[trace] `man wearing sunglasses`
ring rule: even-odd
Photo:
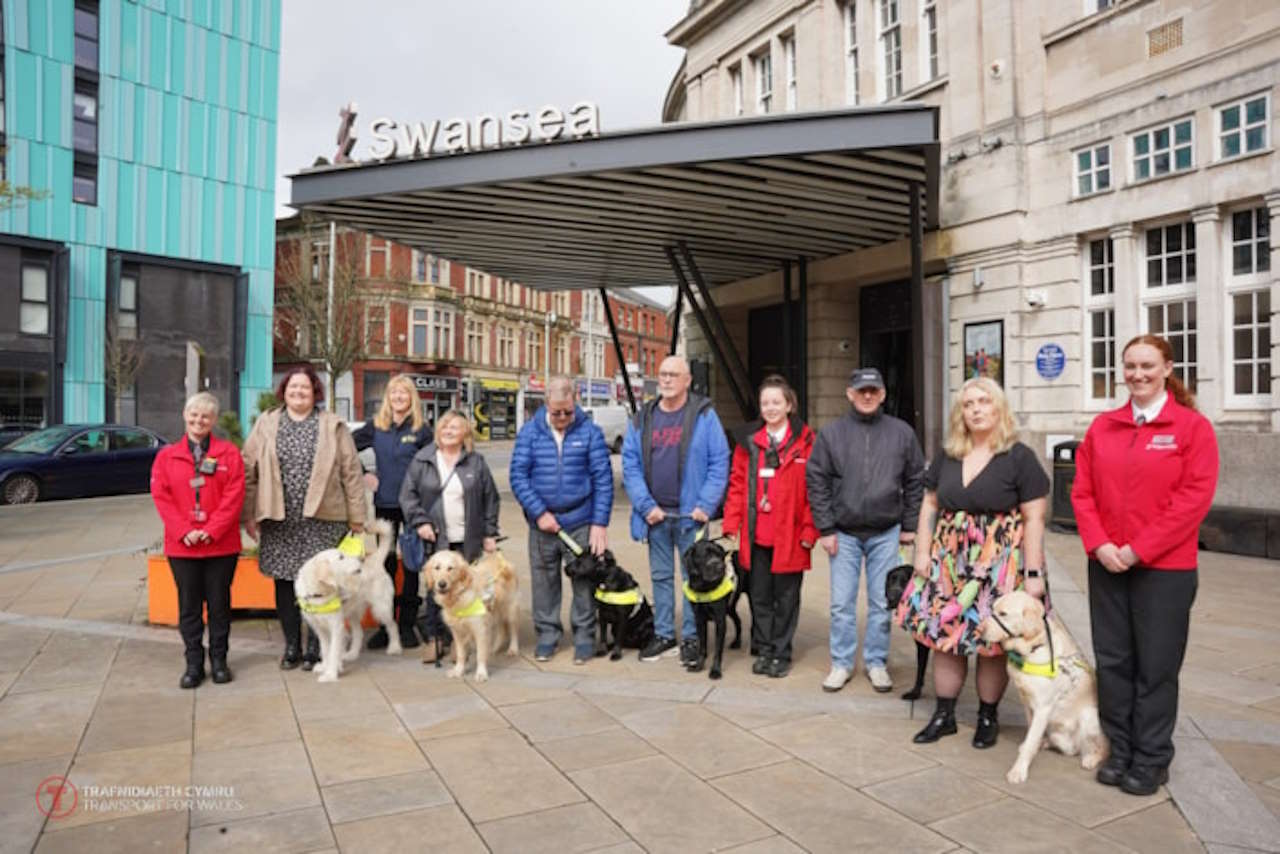
[[[893,683],[886,666],[889,645],[891,604],[885,598],[885,576],[899,562],[898,547],[912,542],[923,497],[924,457],[914,432],[908,424],[880,411],[886,395],[883,378],[876,368],[861,368],[852,372],[846,392],[852,411],[821,429],[805,472],[813,520],[821,535],[819,542],[831,558],[830,673],[822,684],[825,691],[839,691],[850,679],[854,670],[854,656],[858,643],[856,611],[859,582],[864,558],[867,569],[868,608],[863,654],[867,677],[877,692],[890,692]]]
[[[648,541],[656,638],[640,653],[642,661],[655,661],[675,650],[675,559],[691,547],[698,530],[720,508],[728,482],[730,454],[724,431],[709,399],[689,393],[692,377],[685,359],[672,355],[662,361],[658,374],[659,398],[644,405],[633,419],[623,440],[623,485],[632,503],[631,534],[636,541]],[[681,663],[690,663],[697,658],[696,628],[691,607],[683,608]],[[681,559],[683,576],[689,576]]]
[[[601,555],[607,547],[607,530],[613,502],[613,471],[602,431],[577,404],[574,381],[561,375],[548,380],[546,403],[519,432],[510,463],[511,491],[523,510],[530,527],[529,541],[533,616],[537,638],[535,657],[537,661],[550,661],[564,632],[561,621],[561,570],[563,562],[573,557],[572,548],[560,537],[563,531],[581,548]],[[570,619],[576,664],[583,665],[593,656],[595,620],[594,592],[589,579],[574,578]]]

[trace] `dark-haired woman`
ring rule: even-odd
[[[280,668],[311,670],[319,659],[318,639],[310,633],[304,655],[301,646],[301,615],[296,601],[293,580],[304,562],[319,551],[335,547],[348,531],[362,532],[367,512],[361,468],[349,429],[339,416],[316,408],[324,399],[324,386],[310,365],[294,369],[284,376],[275,393],[285,404],[259,416],[242,450],[245,467],[245,499],[242,517],[247,532],[260,541],[259,570],[274,579],[277,612],[286,644]]]
[[[810,553],[819,536],[811,515],[805,479],[805,465],[814,444],[814,432],[795,415],[797,404],[795,393],[783,377],[772,374],[761,383],[758,400],[762,418],[744,427],[732,459],[730,481],[724,511],[723,533],[736,538],[740,563],[749,568],[748,577],[752,618],[751,645],[757,656],[752,673],[780,679],[790,671],[793,639],[798,623],[802,574],[810,568]]]
[[[1219,458],[1216,437],[1209,421],[1196,411],[1194,398],[1173,372],[1173,351],[1166,338],[1143,334],[1127,342],[1122,354],[1124,379],[1131,396],[1123,406],[1095,417],[1077,453],[1077,473],[1071,497],[1081,538],[1088,556],[1089,597],[1102,727],[1111,744],[1111,756],[1097,771],[1098,781],[1136,795],[1153,794],[1166,780],[1174,751],[1172,736],[1177,714],[1178,679],[1187,640],[1190,610],[1196,594],[1198,530],[1210,507],[1218,478]]]

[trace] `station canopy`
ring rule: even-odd
[[[923,230],[937,228],[939,157],[937,109],[929,106],[893,105],[701,123],[683,123],[579,139],[406,159],[317,167],[292,176],[292,207],[537,288],[613,288],[672,284],[672,269],[666,251],[683,243],[694,257],[707,283],[712,286],[776,271],[784,262],[827,258],[910,237],[910,192],[918,192]]]

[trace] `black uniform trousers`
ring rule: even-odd
[[[203,667],[204,610],[207,603],[210,659],[225,659],[228,649],[231,614],[231,586],[238,558],[236,554],[197,558],[167,557],[178,593],[180,635],[184,642],[186,663]]]
[[[419,574],[406,572],[402,584],[402,590],[396,598],[397,625],[402,629],[411,629],[414,625],[421,602],[419,595]],[[375,507],[375,517],[391,522],[392,547],[385,560],[384,567],[394,583],[398,565],[396,546],[401,528],[404,523],[402,512],[399,508],[385,507]]]
[[[761,656],[791,662],[792,646],[800,612],[801,588],[804,572],[774,573],[770,570],[774,549],[757,544],[751,544],[751,570],[748,575],[752,619],[751,644]]]
[[[1166,768],[1174,757],[1172,737],[1177,717],[1178,679],[1187,643],[1190,613],[1198,585],[1197,571],[1167,571],[1134,567],[1123,573],[1111,574],[1097,561],[1089,560],[1089,595],[1092,639],[1096,660],[1101,727],[1110,741],[1112,756],[1139,766]]]

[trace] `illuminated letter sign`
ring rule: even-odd
[[[532,113],[527,110],[514,110],[501,117],[486,113],[478,115],[471,121],[458,117],[427,122],[401,122],[388,117],[374,118],[369,126],[371,138],[370,153],[376,161],[401,157],[424,158],[440,153],[452,154],[522,145],[535,140],[545,142],[568,138],[580,139],[599,135],[599,107],[594,103],[583,101],[574,104],[567,113],[554,105],[546,105]],[[355,140],[350,134],[350,122],[344,115],[346,139]]]

